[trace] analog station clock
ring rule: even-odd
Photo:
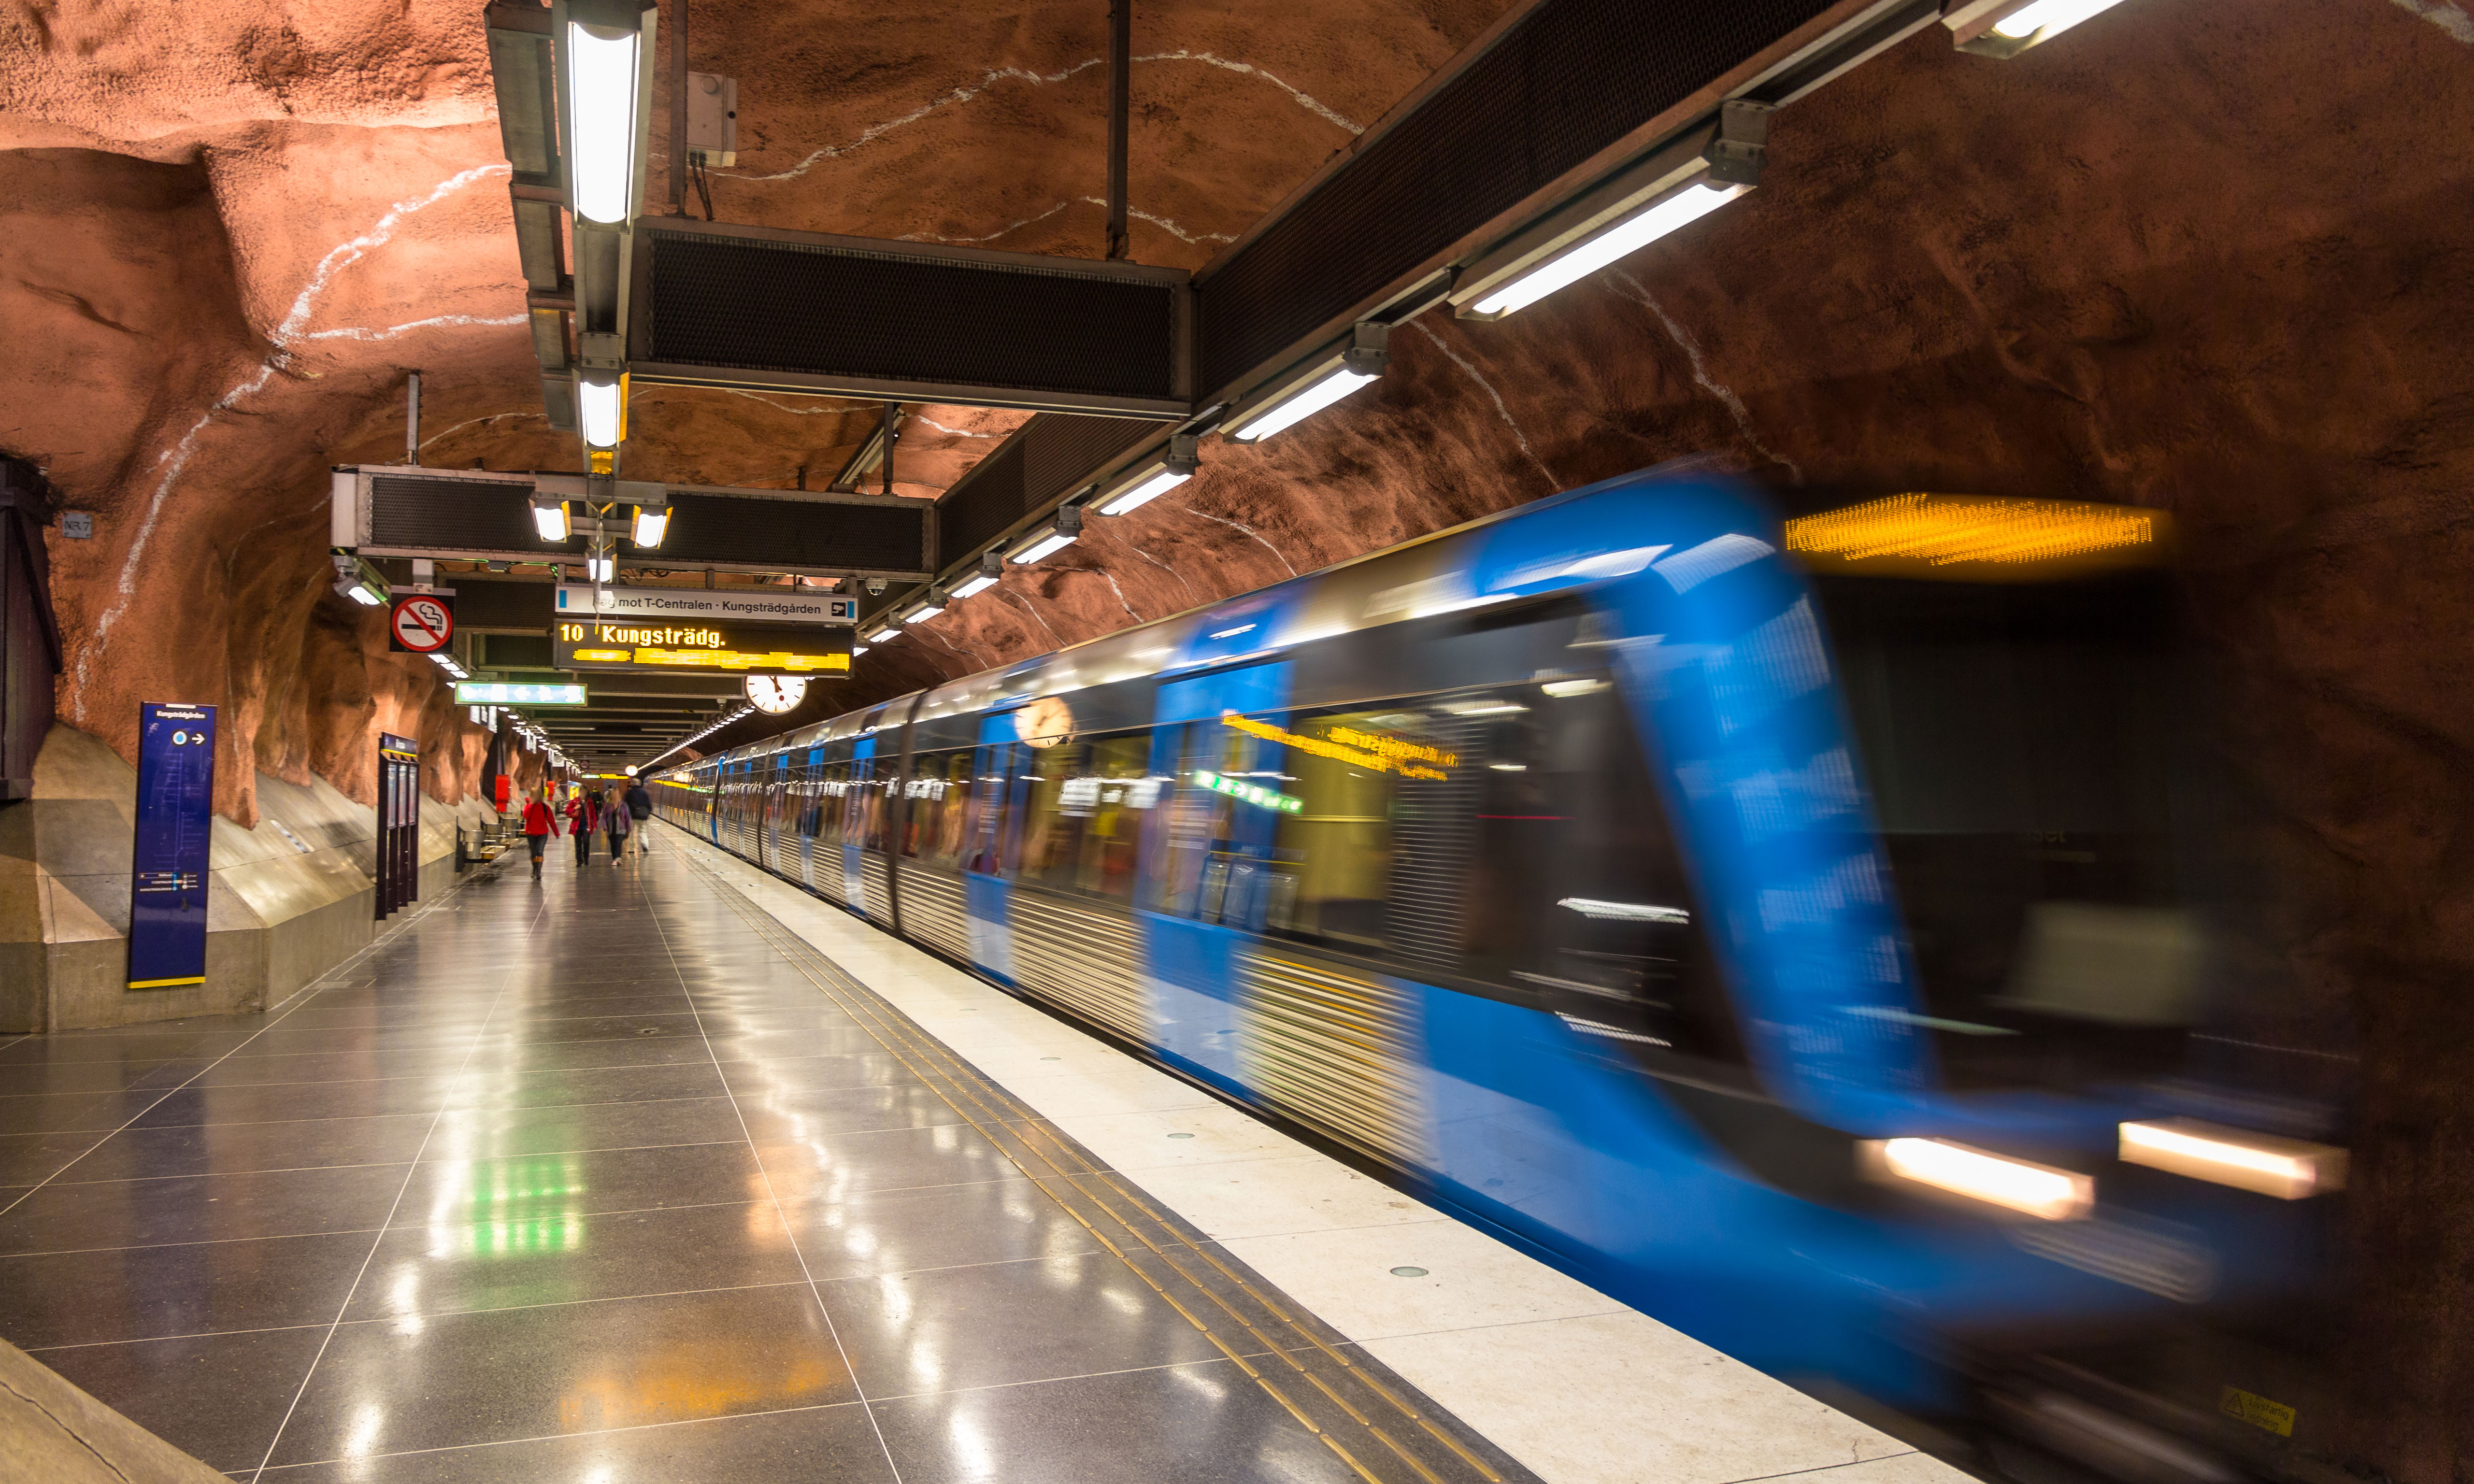
[[[805,697],[809,680],[799,676],[767,676],[750,675],[743,681],[746,698],[761,712],[776,715],[787,713],[798,706]]]
[[[1043,748],[1056,745],[1071,737],[1075,721],[1069,707],[1061,697],[1053,695],[1035,699],[1016,713],[1015,720],[1018,736],[1031,746]]]

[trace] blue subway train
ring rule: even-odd
[[[1753,490],[1710,474],[1649,472],[1576,491],[1287,582],[698,761],[656,780],[663,817],[1012,991],[1095,1027],[1182,1076],[1348,1149],[1443,1206],[1714,1347],[1781,1376],[1850,1386],[1911,1412],[2046,1408],[2057,1353],[2136,1338],[2185,1316],[2287,1305],[2311,1278],[2341,1168],[2326,1103],[2279,1079],[2255,985],[2236,983],[2210,914],[2224,892],[2189,752],[2188,694],[2159,517],[2112,508],[1904,495],[1782,523]]]

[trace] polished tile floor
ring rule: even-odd
[[[889,1048],[876,1016],[856,1017],[676,853],[656,849],[647,861],[579,867],[556,857],[537,885],[521,864],[475,880],[308,993],[270,1014],[13,1039],[0,1051],[0,1335],[218,1470],[273,1480],[1337,1480],[1359,1476],[1225,1349],[958,1111],[950,1090]]]

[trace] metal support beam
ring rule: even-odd
[[[1110,0],[1110,81],[1107,193],[1107,238],[1105,257],[1110,260],[1128,260],[1130,256],[1128,228],[1128,167],[1129,114],[1130,48],[1130,16],[1133,0]]]
[[[688,163],[687,129],[689,82],[688,25],[689,0],[672,0],[672,34],[669,76],[670,87],[669,130],[667,146],[670,204],[675,213],[684,214]]]
[[[881,493],[887,498],[894,496],[894,462],[895,447],[898,437],[898,405],[891,401],[884,403],[878,436],[881,457],[882,480]]]
[[[849,459],[828,486],[832,492],[856,493],[865,475],[875,472],[885,460],[885,427],[881,422]],[[892,424],[897,433],[908,415],[893,402]]]
[[[405,465],[416,466],[420,464],[421,385],[422,373],[416,370],[407,373],[406,401],[406,443]]]

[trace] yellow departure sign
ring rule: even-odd
[[[670,624],[634,620],[594,621],[560,620],[553,628],[553,662],[559,669],[753,675],[842,676],[850,672],[851,629],[834,626],[728,622],[689,622]]]

